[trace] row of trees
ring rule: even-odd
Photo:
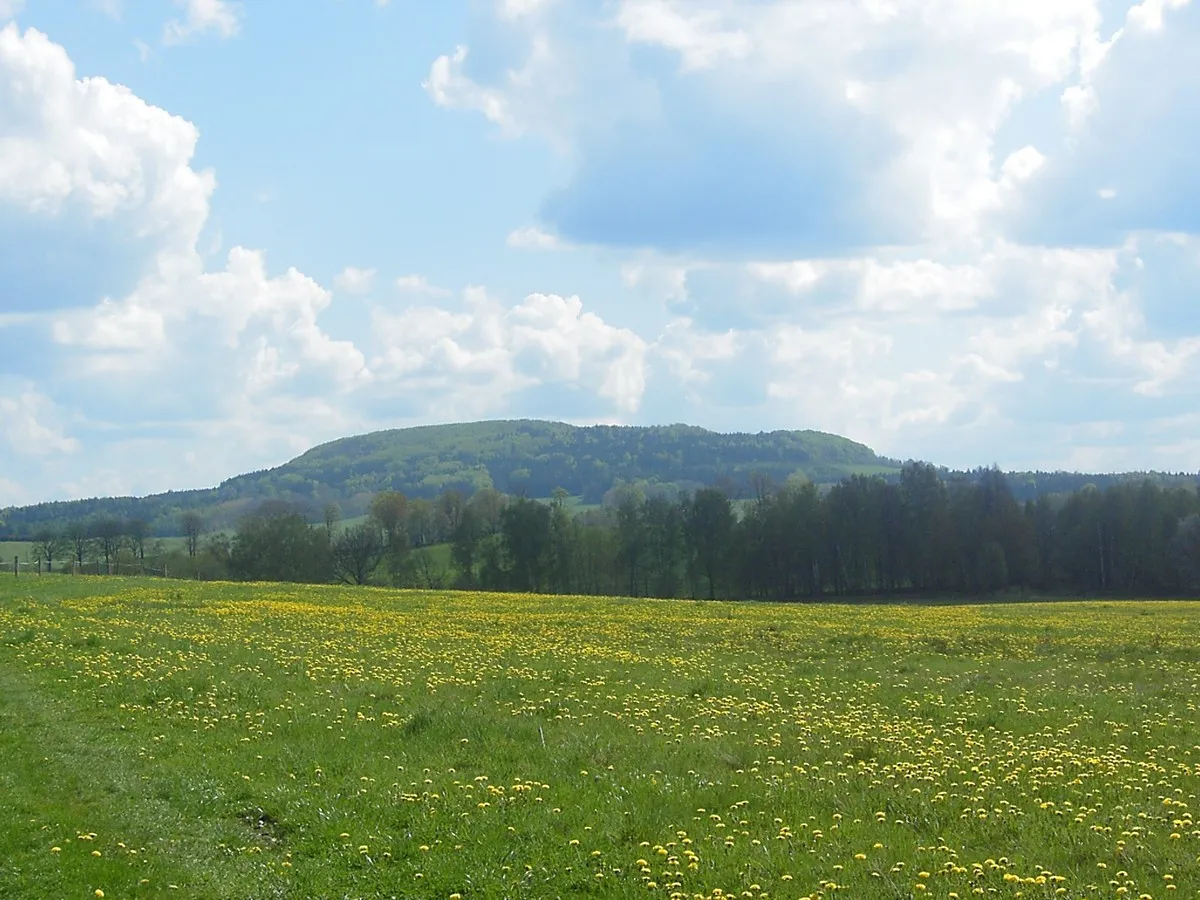
[[[34,561],[46,566],[48,571],[54,571],[56,564],[60,569],[70,566],[82,567],[91,563],[109,572],[120,565],[124,556],[129,562],[145,563],[148,551],[154,556],[154,549],[151,545],[149,524],[145,520],[133,519],[100,518],[92,521],[71,522],[63,529],[43,528],[34,537],[31,555]]]
[[[169,559],[172,573],[197,577],[321,582],[669,597],[796,599],[899,593],[981,595],[1011,589],[1070,594],[1168,595],[1200,593],[1200,501],[1191,489],[1162,487],[1148,480],[1018,502],[1003,474],[993,468],[947,483],[931,465],[907,464],[897,482],[857,475],[823,492],[808,482],[776,486],[764,477],[753,479],[754,498],[736,502],[716,486],[678,495],[627,485],[604,507],[573,515],[564,490],[547,503],[483,489],[468,497],[452,489],[431,500],[410,499],[392,490],[374,495],[366,518],[342,524],[337,506],[327,505],[317,521],[292,505],[272,500],[241,521],[235,533],[203,534],[203,521],[193,512],[180,519],[184,542],[169,553],[148,541],[145,523],[101,520],[38,536],[37,552],[48,565],[68,556],[82,564],[88,553],[106,566],[124,551],[144,562],[149,554]]]
[[[1200,503],[1194,490],[1162,488],[1151,482],[1119,484],[1103,492],[1091,486],[1069,495],[1018,503],[1001,471],[985,469],[974,478],[946,484],[931,465],[906,465],[898,484],[856,475],[822,494],[811,483],[779,487],[758,478],[755,499],[736,505],[720,489],[708,488],[677,498],[628,492],[610,510],[580,517],[569,516],[562,498],[548,505],[517,499],[502,505],[497,526],[489,526],[468,502],[452,540],[457,577],[461,586],[536,591],[788,600],[898,593],[983,595],[1010,589],[1076,594],[1166,595],[1200,593]]]

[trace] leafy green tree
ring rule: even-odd
[[[486,535],[494,535],[500,533],[501,523],[501,514],[508,501],[508,497],[491,487],[486,487],[475,492],[467,502],[467,506],[475,517],[480,531]]]
[[[903,521],[903,555],[906,580],[915,589],[924,591],[947,588],[951,580],[947,571],[952,528],[948,492],[936,469],[930,463],[908,463],[901,472],[899,490]]]
[[[334,540],[331,553],[332,571],[336,579],[345,583],[360,585],[367,584],[387,553],[389,546],[378,523],[371,519],[343,530]]]
[[[460,507],[455,506],[453,515],[447,518],[455,522],[449,534],[451,542],[451,558],[459,573],[459,585],[465,588],[473,588],[479,585],[479,558],[480,546],[485,534],[480,516],[476,510],[465,504]],[[499,583],[495,581],[483,582],[492,587],[501,587]],[[493,580],[496,573],[492,572]]]
[[[462,492],[456,489],[449,489],[440,494],[437,498],[435,504],[436,511],[443,533],[449,535],[454,533],[460,524],[467,506],[467,501]]]
[[[551,510],[548,505],[524,498],[518,498],[503,509],[501,532],[503,546],[511,588],[518,591],[538,592],[545,589],[551,560]]]
[[[413,546],[418,547],[424,547],[438,540],[440,536],[435,529],[436,515],[433,503],[429,500],[420,498],[409,501],[406,528]]]
[[[664,598],[677,597],[681,587],[681,567],[683,556],[683,525],[679,505],[662,496],[654,496],[645,501],[641,517],[645,542],[644,563],[648,595]]]
[[[888,549],[884,515],[881,503],[883,482],[877,479],[857,475],[831,488],[824,504],[827,546],[827,564],[832,576],[835,594],[861,594],[876,591],[883,585],[882,568]]]
[[[1058,516],[1055,554],[1065,582],[1081,593],[1107,592],[1110,559],[1106,553],[1109,542],[1105,534],[1103,511],[1104,499],[1102,492],[1094,485],[1088,485],[1068,498]]]
[[[1056,551],[1058,516],[1054,503],[1049,496],[1040,496],[1036,502],[1028,500],[1026,514],[1033,536],[1036,559],[1036,577],[1033,583],[1041,589],[1051,589],[1058,583],[1056,560]]]
[[[636,597],[642,593],[643,558],[646,545],[644,513],[644,500],[630,492],[620,498],[616,513],[616,534],[619,551],[619,559],[626,578],[626,586],[622,589],[629,596]]]
[[[1186,593],[1194,595],[1200,592],[1200,514],[1193,513],[1180,521],[1169,544],[1169,552],[1181,589]]]
[[[375,495],[371,502],[369,510],[369,524],[382,536],[383,548],[383,557],[386,561],[391,583],[398,586],[409,582],[410,553],[413,542],[409,530],[412,519],[411,515],[412,507],[407,497],[398,491],[384,491]],[[361,547],[365,540],[361,534],[355,537]]]
[[[576,572],[578,565],[576,560],[577,542],[577,530],[566,508],[567,493],[559,487],[555,492],[550,507],[550,519],[549,526],[550,534],[548,588],[551,592],[559,594],[576,593]]]
[[[236,578],[246,580],[320,583],[330,581],[332,568],[331,549],[323,528],[312,528],[302,515],[284,504],[266,505],[259,513],[242,518],[230,547],[230,572]]]
[[[797,482],[793,481],[777,494],[766,511],[766,534],[775,584],[775,596],[781,599],[791,599],[801,596],[815,596],[822,592],[821,566],[823,526],[820,497],[815,486],[810,482]]]
[[[403,543],[408,543],[407,529],[409,508],[409,501],[403,493],[388,490],[376,494],[370,503],[369,516],[383,532],[385,542],[389,548],[397,548]]]
[[[202,568],[202,573],[208,573],[207,577],[214,579],[226,577],[230,570],[230,563],[232,552],[232,539],[226,534],[218,532],[210,535],[204,542],[202,555],[205,559],[205,564]]]
[[[1004,547],[998,541],[988,540],[981,545],[977,553],[975,581],[980,591],[987,593],[993,593],[1007,587],[1009,583],[1009,574]]]
[[[981,471],[976,490],[979,506],[977,515],[980,521],[976,532],[980,547],[989,541],[995,541],[1003,548],[1006,565],[1008,583],[1026,586],[1036,574],[1036,536],[1011,490],[1007,477],[996,467]]]
[[[618,561],[618,548],[614,529],[602,524],[580,525],[577,519],[576,584],[582,593],[594,595],[612,595],[621,593],[625,582]]]
[[[683,530],[689,555],[689,567],[696,577],[704,582],[709,600],[715,598],[728,573],[730,547],[735,525],[735,517],[731,502],[726,494],[716,488],[705,488],[697,491],[682,510]]]

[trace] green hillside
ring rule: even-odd
[[[467,491],[490,486],[507,493],[547,496],[558,486],[595,503],[618,481],[646,480],[668,484],[711,484],[724,477],[743,484],[756,470],[781,480],[796,472],[817,482],[836,481],[855,471],[895,468],[864,446],[834,435],[811,431],[785,431],[757,434],[720,434],[690,426],[627,427],[611,426],[578,427],[542,421],[500,421],[398,429],[347,438],[319,446],[277,469],[233,479],[230,485],[252,484],[278,491],[312,491],[319,485],[337,486],[344,494],[392,489],[414,496],[431,496],[453,486]]]
[[[895,473],[900,464],[878,457],[870,448],[838,436],[815,431],[782,431],[754,434],[722,434],[691,426],[574,426],[542,420],[481,422],[396,429],[341,439],[319,446],[278,468],[237,476],[212,489],[170,493],[141,498],[107,498],[42,504],[0,511],[0,538],[27,536],[47,525],[103,516],[149,520],[158,534],[173,534],[181,510],[202,511],[210,527],[226,527],[267,498],[297,502],[317,511],[327,502],[338,502],[347,516],[360,514],[373,493],[387,488],[414,497],[432,497],[450,487],[469,492],[488,485],[504,492],[544,498],[560,487],[586,504],[599,503],[617,483],[639,481],[685,489],[725,482],[737,492],[748,492],[751,476],[758,472],[780,482],[793,475],[829,484],[853,474]]]

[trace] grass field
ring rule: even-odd
[[[31,541],[0,541],[0,561],[7,563],[10,569],[14,556],[19,557],[24,563],[34,558],[35,543]],[[149,539],[148,546],[160,547],[163,552],[183,552],[186,547],[186,539],[178,536],[156,537]],[[69,549],[54,558],[56,566],[62,560],[68,560],[72,556],[73,550]],[[95,558],[95,552],[90,550],[87,555],[88,560]]]
[[[5,564],[11,571],[11,565],[14,557],[19,557],[22,561],[29,560],[34,545],[30,542],[18,542],[14,541],[10,542],[0,541],[0,565],[0,571]]]
[[[767,606],[44,577],[0,582],[0,897],[638,897],[1195,897],[1200,895],[1200,830],[1195,821],[1200,774],[1200,605],[1184,603],[1072,603],[977,606]]]

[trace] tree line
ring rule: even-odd
[[[178,576],[629,596],[803,600],[870,595],[987,595],[1005,591],[1083,595],[1200,595],[1200,502],[1194,489],[1162,486],[1148,479],[1018,501],[1004,473],[992,468],[947,481],[929,464],[909,463],[896,481],[856,475],[825,490],[793,478],[781,486],[763,475],[751,479],[753,497],[736,499],[719,486],[674,494],[645,484],[622,486],[603,507],[573,514],[566,491],[558,490],[549,502],[482,489],[470,495],[453,489],[427,500],[388,490],[373,495],[367,516],[342,523],[337,504],[327,504],[316,517],[285,501],[266,501],[231,533],[204,534],[204,521],[194,511],[181,516],[182,545],[168,551],[148,540],[145,522],[101,519],[38,535],[35,552],[49,564],[66,558],[81,563],[88,554],[106,570],[122,553],[144,561],[150,553]]]

